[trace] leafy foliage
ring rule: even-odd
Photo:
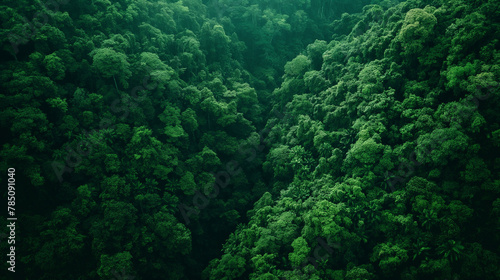
[[[281,0],[85,1],[54,1],[50,3],[14,1],[2,4],[0,85],[1,169],[16,168],[16,211],[23,220],[16,249],[22,278],[39,279],[339,279],[499,279],[499,170],[500,126],[498,83],[500,75],[499,1],[411,0],[407,1]]]

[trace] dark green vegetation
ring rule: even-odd
[[[0,75],[1,172],[5,175],[8,167],[16,168],[16,207],[19,213],[16,275],[26,279],[309,279],[500,279],[500,246],[500,114],[499,110],[500,46],[500,1],[421,0],[405,1],[250,0],[116,1],[102,0],[38,1],[4,1],[0,9],[2,45]],[[2,240],[1,249],[5,253],[8,245]]]

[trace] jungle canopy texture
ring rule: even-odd
[[[500,47],[500,0],[411,0],[407,1],[329,0],[22,0],[0,2],[1,35],[0,66],[0,171],[5,189],[8,168],[16,168],[16,279],[88,279],[143,280],[158,279],[257,280],[500,279]],[[9,245],[3,237],[0,247],[4,272]]]

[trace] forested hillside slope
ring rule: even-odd
[[[9,167],[16,169],[17,244],[15,277],[22,279],[346,279],[500,279],[500,149],[499,79],[500,75],[500,1],[426,0],[395,1],[259,0],[136,0],[80,0],[28,1],[1,1],[0,124],[2,128],[0,169],[5,175]],[[0,250],[8,253],[9,245],[2,237]]]

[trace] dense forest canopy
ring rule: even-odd
[[[0,163],[3,183],[10,168],[15,168],[16,248],[15,277],[4,260],[4,268],[12,279],[208,279],[300,280],[319,279],[353,280],[402,279],[500,279],[500,92],[500,0],[427,0],[177,0],[23,0],[1,2],[0,124],[2,128]],[[11,246],[2,234],[0,248],[5,257]]]

